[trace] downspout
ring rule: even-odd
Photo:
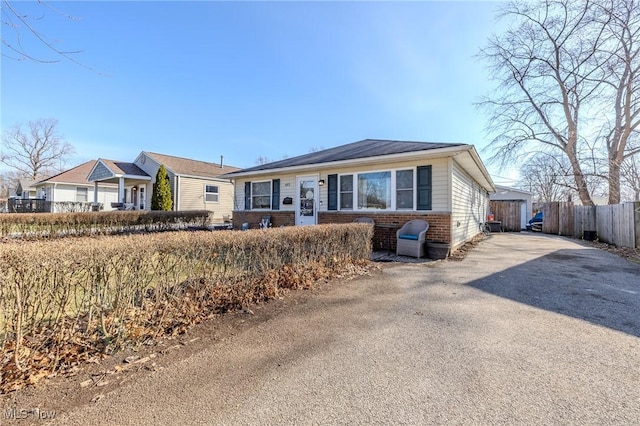
[[[178,194],[179,180],[179,176],[175,174],[174,175],[174,203],[173,210],[175,211],[179,211],[179,198]]]

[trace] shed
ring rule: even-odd
[[[516,188],[496,185],[496,192],[490,195],[490,210],[494,215],[495,220],[502,222],[502,229],[505,231],[519,231],[525,229],[528,221],[533,216],[532,205],[532,194],[531,192]]]

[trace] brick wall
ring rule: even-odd
[[[295,213],[291,211],[233,211],[233,223],[234,229],[240,229],[243,222],[249,223],[249,229],[259,229],[259,224],[264,216],[271,216],[271,221],[272,227],[289,226],[295,226]]]
[[[369,214],[362,212],[319,212],[318,223],[347,223],[351,222],[358,217],[371,217],[375,222],[373,245],[374,250],[388,250],[395,251],[396,247],[396,231],[406,222],[413,219],[421,219],[425,220],[430,224],[425,239],[451,243],[451,214],[438,214],[411,212],[404,213],[400,212],[395,212],[383,213],[373,212]]]
[[[374,212],[367,214],[363,212],[319,212],[318,223],[322,224],[337,223],[350,223],[359,217],[371,217],[375,222],[373,245],[374,250],[388,250],[395,251],[396,245],[396,231],[406,222],[413,219],[423,219],[429,222],[429,228],[426,235],[426,239],[451,243],[451,214],[438,214],[409,212],[405,213],[397,212],[382,213]],[[272,227],[289,226],[295,226],[295,213],[290,211],[233,211],[233,218],[234,228],[239,230],[243,222],[248,222],[251,229],[257,229],[263,216],[271,216]]]

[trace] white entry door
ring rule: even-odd
[[[296,225],[317,225],[318,190],[318,181],[316,176],[300,176],[296,178],[297,197],[296,210]]]

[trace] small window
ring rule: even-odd
[[[271,181],[265,181],[261,182],[251,182],[251,205],[253,209],[271,209]]]
[[[413,210],[414,206],[413,175],[413,170],[400,170],[396,172],[396,210]]]
[[[205,201],[208,202],[215,202],[215,203],[219,202],[219,187],[214,185],[205,185]]]
[[[88,188],[84,187],[76,187],[76,202],[87,202],[88,200]]]
[[[340,177],[340,209],[349,210],[353,210],[353,175],[344,175]]]

